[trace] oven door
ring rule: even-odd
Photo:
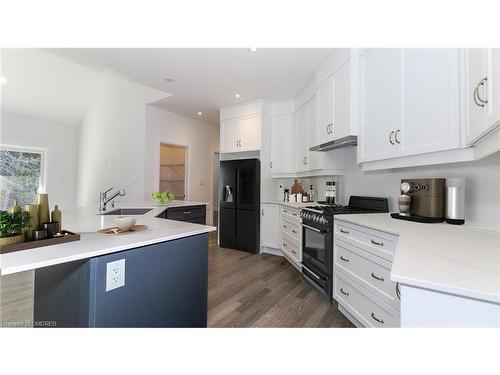
[[[332,233],[331,229],[320,229],[302,223],[303,231],[303,263],[317,271],[324,273],[326,276],[331,277],[330,272],[332,261],[333,246]]]

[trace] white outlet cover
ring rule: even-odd
[[[125,285],[125,259],[121,259],[116,261],[107,263],[106,268],[106,292],[121,287]]]

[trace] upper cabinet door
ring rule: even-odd
[[[308,148],[318,145],[318,135],[317,114],[317,110],[316,97],[314,96],[306,103],[307,109],[307,116],[308,138]],[[309,170],[321,169],[322,163],[321,163],[324,156],[323,152],[308,151],[308,155],[307,164]]]
[[[298,172],[306,171],[308,168],[308,158],[309,154],[308,145],[308,138],[307,113],[307,104],[305,104],[297,110],[295,114],[294,131],[294,140],[295,162],[295,171]]]
[[[244,117],[239,119],[240,123],[240,135],[241,133],[239,151],[251,151],[260,150],[261,146],[261,114]]]
[[[350,63],[348,60],[339,70],[335,72],[333,79],[334,79],[333,88],[334,92],[333,97],[333,103],[334,107],[333,112],[333,125],[332,129],[333,133],[332,135],[333,139],[337,139],[351,135],[351,118],[350,114],[351,110],[350,102],[351,88],[351,70]]]
[[[321,144],[332,140],[333,136],[334,103],[334,79],[332,75],[318,87],[316,94],[318,123],[318,142]]]
[[[271,117],[271,173],[293,173],[293,114],[284,114],[282,115]]]
[[[461,120],[459,103],[460,99],[459,85],[460,81],[459,68],[459,49],[403,49],[399,51],[400,67],[400,109],[398,113],[399,122],[395,137],[395,141],[399,144],[401,156],[446,150],[460,147]]]
[[[240,130],[240,124],[238,119],[229,120],[221,121],[220,126],[220,132],[221,152],[224,153],[238,152],[240,147],[239,148]]]
[[[395,141],[395,135],[397,123],[397,106],[399,89],[398,85],[399,67],[399,49],[370,49],[359,57],[359,114],[361,144],[360,161],[378,160],[397,156],[398,148]]]

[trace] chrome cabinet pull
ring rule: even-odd
[[[372,277],[380,281],[384,281],[384,278],[382,277],[377,277],[372,271],[371,275]]]
[[[273,162],[271,160],[270,164],[270,168],[272,168]]]
[[[378,322],[384,324],[384,321],[382,319],[378,319],[374,314],[372,311],[371,316],[372,318]]]
[[[395,133],[395,139],[396,143],[400,144],[400,138],[398,136],[400,133],[400,129],[398,129]]]
[[[371,239],[371,243],[379,246],[384,246],[384,244],[381,240],[381,242],[378,242],[373,239]]]
[[[349,234],[349,231],[343,230],[344,229],[340,229],[340,232],[344,234]]]
[[[342,261],[349,262],[349,259],[347,258],[342,257],[344,256],[340,256],[340,258]]]
[[[296,234],[298,233],[294,230],[291,231],[295,234]]]
[[[292,250],[293,255],[294,254],[297,254],[296,251]]]
[[[347,296],[351,295],[347,292],[345,292],[341,287],[340,289],[341,293],[342,293]]]
[[[307,165],[308,163],[308,157],[303,158],[305,159],[305,160],[304,164]]]
[[[262,216],[264,216],[264,210],[263,208],[261,214],[262,212]]]
[[[398,281],[396,284],[396,294],[399,300],[401,300],[401,297],[400,284]]]
[[[287,225],[283,225],[283,228],[287,228]]]
[[[389,137],[389,142],[393,145],[395,144],[393,140],[392,141],[392,136],[393,136],[395,132],[393,131],[391,131]]]
[[[297,214],[296,213],[292,213],[293,216],[297,216]]]
[[[479,91],[479,86],[484,86],[487,81],[487,77],[484,77],[479,83],[477,87],[478,87],[477,92],[477,96],[478,100],[482,103],[485,103],[481,106],[485,106],[483,105],[488,103],[488,101],[487,100],[483,100],[480,96]]]
[[[287,244],[285,243],[282,244],[284,245],[282,246],[287,247]]]
[[[476,105],[482,107],[484,107],[484,104],[478,102],[477,100],[477,96],[479,87],[479,83],[478,83],[475,88],[473,94],[473,99]]]
[[[184,211],[183,214],[186,215],[191,214],[191,211]]]

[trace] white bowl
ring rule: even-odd
[[[136,219],[135,217],[127,216],[120,216],[115,218],[115,222],[117,226],[120,231],[127,231],[131,229],[136,223]]]

